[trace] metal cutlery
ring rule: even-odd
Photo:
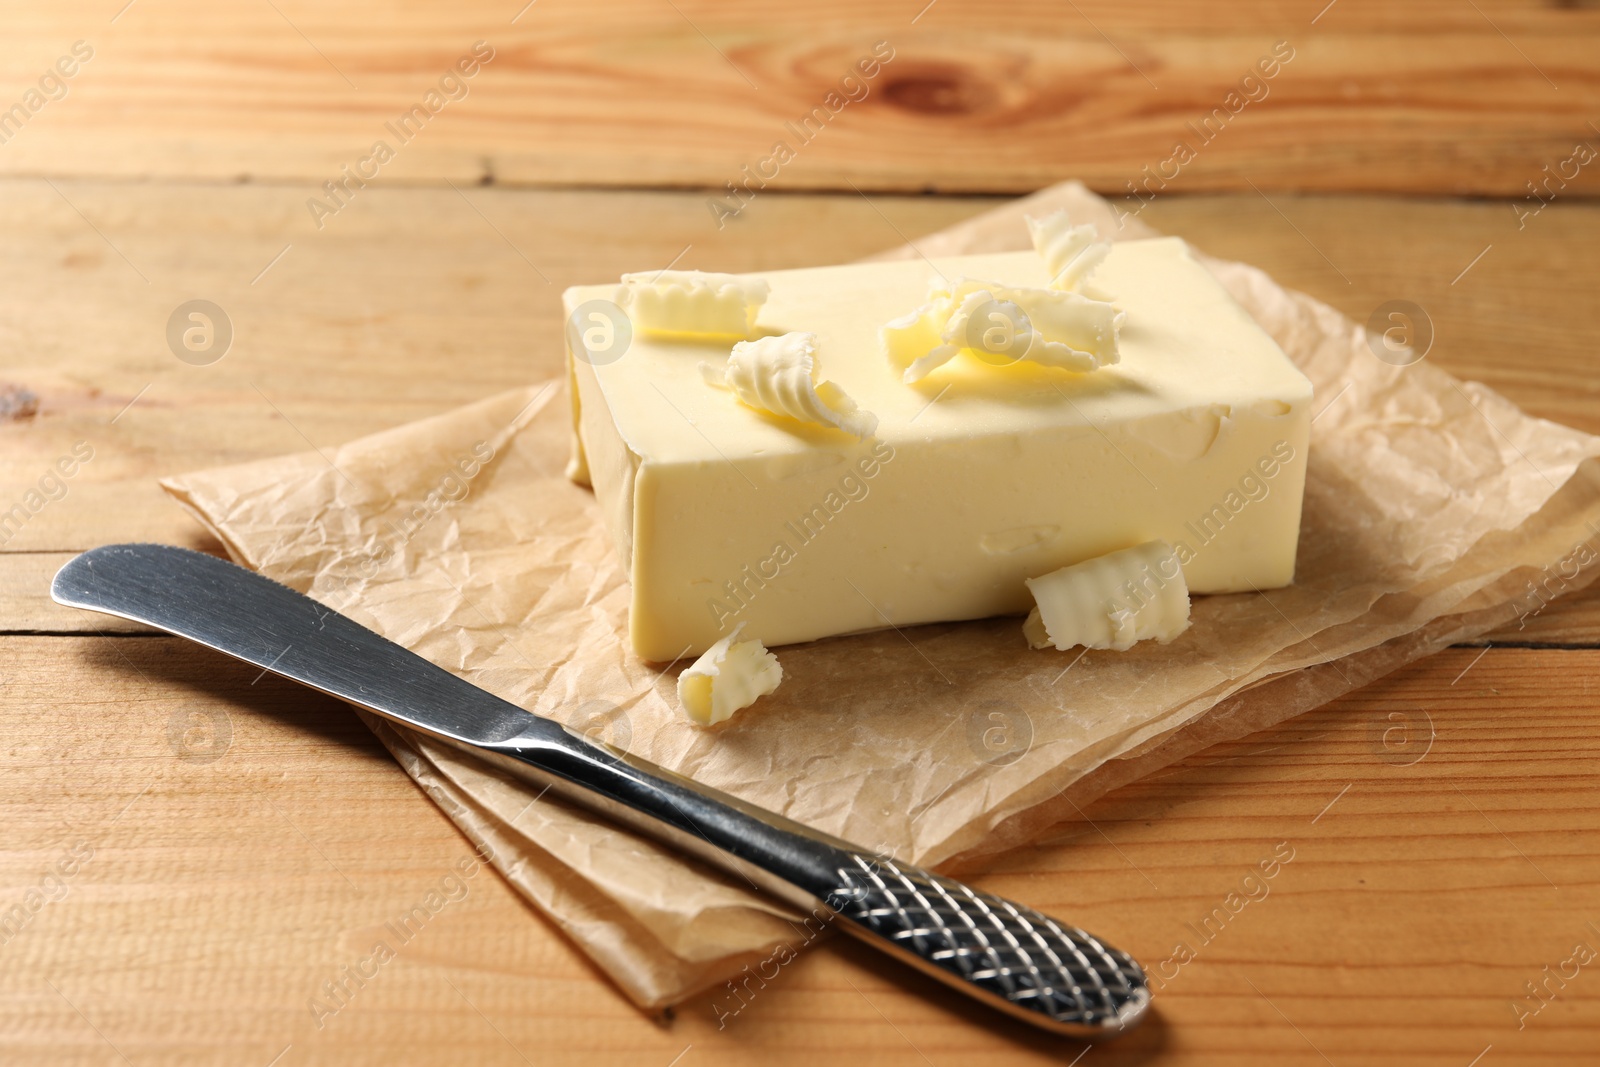
[[[1085,932],[1023,906],[811,829],[536,716],[471,684],[298,592],[232,563],[174,546],[122,543],[87,551],[60,568],[51,590],[59,603],[135,620],[189,639],[438,738],[742,879],[796,908],[807,911],[1005,1013],[1060,1034],[1093,1040],[1118,1034],[1140,1021],[1151,1002],[1145,976],[1134,959]]]

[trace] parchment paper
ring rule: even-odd
[[[570,410],[563,384],[548,382],[353,442],[324,456],[314,452],[171,478],[161,483],[244,564],[298,588],[500,696],[775,811],[899,857],[948,869],[969,866],[1024,841],[1105,791],[1208,745],[1283,721],[1449,643],[1485,632],[1536,607],[1528,583],[1568,592],[1589,583],[1600,567],[1572,565],[1581,542],[1600,543],[1600,439],[1529,416],[1482,385],[1459,382],[1425,361],[1401,368],[1375,358],[1359,325],[1243,264],[1206,263],[1315,383],[1317,394],[1296,585],[1266,593],[1196,598],[1191,630],[1171,645],[1083,655],[1028,650],[1017,618],[919,627],[780,648],[786,680],[775,694],[718,730],[693,728],[675,713],[675,667],[658,672],[626,651],[627,585],[590,494],[564,478]],[[805,940],[789,914],[743,885],[603,823],[411,732],[368,720],[405,769],[473,841],[491,845],[500,871],[644,1008],[662,1007],[719,982],[778,946]],[[1022,215],[1062,205],[1115,240],[1150,234],[1142,225],[1118,229],[1108,205],[1073,182],[1001,208],[900,252],[904,255],[1027,248]]]

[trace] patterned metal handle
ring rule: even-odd
[[[825,900],[856,936],[873,941],[938,979],[983,998],[1003,1011],[1067,1035],[1092,1039],[1112,1036],[1138,1023],[1151,1001],[1143,970],[1128,954],[1107,946],[1084,931],[1064,925],[1038,911],[974,889],[962,883],[886,858],[853,854],[853,864],[838,869],[839,887]]]

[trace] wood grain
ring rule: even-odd
[[[165,637],[83,634],[88,617],[49,604],[43,583],[72,551],[119,539],[208,544],[153,485],[160,474],[326,446],[553,372],[559,288],[682,257],[682,265],[735,270],[852,259],[983,210],[988,200],[848,195],[767,195],[719,232],[692,193],[373,187],[319,232],[301,215],[306,186],[0,180],[1,377],[39,395],[36,415],[0,425],[0,502],[16,500],[80,439],[96,453],[0,553],[0,794],[0,914],[22,900],[77,841],[95,853],[0,952],[0,1059],[21,1064],[208,1063],[667,1063],[1068,1061],[1080,1051],[1018,1030],[846,943],[807,953],[718,1030],[727,991],[685,1004],[672,1024],[647,1021],[497,879],[482,873],[320,1030],[308,1001],[466,855],[466,845],[343,707]],[[1599,978],[1586,969],[1519,1031],[1512,1003],[1592,932],[1600,825],[1593,802],[1600,650],[1453,649],[1276,730],[1218,749],[1113,795],[978,881],[1104,932],[1156,968],[1281,840],[1296,857],[1162,989],[1153,1026],[1090,1055],[1112,1064],[1466,1064],[1492,1043],[1486,1065],[1580,1057],[1600,1035]],[[1253,262],[1362,319],[1387,298],[1412,298],[1431,312],[1440,338],[1428,359],[1491,384],[1531,411],[1600,432],[1591,344],[1598,207],[1558,202],[1521,229],[1504,203],[1241,195],[1157,199],[1142,217],[1215,253]],[[237,327],[233,350],[207,368],[180,364],[165,347],[164,324],[178,302],[200,296],[222,304]],[[1600,644],[1600,590],[1558,602],[1513,639]]]
[[[1599,144],[1600,74],[1594,59],[1600,16],[1591,5],[1484,0],[1480,3],[1282,0],[1208,6],[1169,1],[983,4],[825,0],[728,6],[706,0],[589,2],[477,0],[448,5],[313,4],[306,0],[220,6],[197,0],[144,0],[112,20],[123,0],[38,5],[12,0],[0,49],[0,108],[18,100],[76,40],[88,41],[95,57],[0,150],[0,174],[334,181],[382,138],[399,153],[377,181],[723,187],[786,140],[797,155],[772,178],[776,188],[1021,192],[1073,176],[1120,196],[1186,138],[1197,151],[1168,191],[1277,190],[1444,192],[1520,196],[1583,140]],[[403,145],[384,130],[480,39],[495,48],[495,59],[413,139]],[[784,127],[817,107],[879,40],[895,54],[858,101],[839,107],[821,135],[803,144]],[[1295,58],[1206,144],[1190,132],[1282,40]],[[1563,195],[1597,188],[1585,171]]]
[[[814,1063],[820,1058],[891,1064],[1064,1063],[1080,1050],[1019,1029],[853,945],[831,942],[805,954],[718,1026],[735,1002],[725,990],[683,1005],[672,1023],[646,1021],[491,873],[479,872],[320,1030],[309,1002],[468,855],[464,842],[343,706],[174,639],[1,637],[0,913],[25,899],[66,851],[86,843],[93,853],[0,949],[0,1059],[19,1065],[130,1063],[372,1064],[689,1063]],[[1454,649],[1274,730],[1219,748],[1107,797],[1037,847],[1018,852],[977,882],[1103,932],[1158,969],[1182,940],[1196,958],[1166,973],[1152,1025],[1091,1054],[1105,1064],[1465,1064],[1492,1043],[1494,1062],[1534,1063],[1584,1056],[1600,1035],[1600,977],[1586,968],[1520,1029],[1512,1004],[1581,941],[1600,948],[1592,907],[1600,883],[1600,818],[1593,805],[1592,770],[1600,756],[1600,715],[1592,696],[1600,652]],[[1191,929],[1242,887],[1257,897],[1201,937]],[[1294,858],[1263,880],[1258,864],[1284,842]]]
[[[16,552],[0,555],[0,632],[16,634],[69,634],[152,633],[157,632],[139,623],[104,615],[96,615],[56,605],[49,595],[50,582],[56,571],[77,553],[73,552]]]
[[[81,549],[108,539],[189,541],[196,529],[154,485],[160,475],[330,445],[556,374],[561,366],[559,294],[566,285],[605,279],[645,264],[744,269],[850,260],[897,242],[897,231],[926,232],[982,209],[986,201],[908,199],[873,207],[856,197],[771,198],[725,235],[708,226],[694,198],[678,194],[519,193],[503,190],[402,189],[377,191],[320,235],[296,216],[305,188],[128,185],[17,180],[0,183],[0,285],[8,307],[0,338],[8,353],[4,376],[40,396],[37,416],[0,425],[0,498],[9,508],[81,440],[95,451],[65,489],[4,545],[5,551]],[[169,350],[164,330],[174,308],[197,295],[218,302],[234,324],[233,348],[219,361],[203,368],[181,363]]]

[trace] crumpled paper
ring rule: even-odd
[[[1401,367],[1376,359],[1357,323],[1249,266],[1207,259],[1206,264],[1314,382],[1317,394],[1296,585],[1271,592],[1195,598],[1192,627],[1179,641],[1119,653],[1030,651],[1014,618],[883,631],[779,649],[786,679],[777,692],[720,729],[691,727],[676,712],[676,665],[662,672],[635,659],[626,647],[627,584],[590,493],[565,479],[570,409],[563,383],[547,382],[353,442],[325,455],[314,452],[169,478],[161,484],[244,564],[305,592],[500,696],[776,812],[918,863],[959,870],[1025,841],[1106,791],[1216,742],[1245,735],[1310,709],[1446,644],[1486,632],[1537,606],[1530,583],[1563,593],[1586,585],[1600,568],[1574,564],[1585,541],[1600,542],[1600,439],[1529,416],[1482,385],[1460,382],[1426,362]],[[399,763],[474,842],[490,846],[498,869],[644,1008],[659,1008],[719,983],[779,946],[804,941],[792,913],[730,878],[601,821],[416,733],[367,717]],[[1136,222],[1119,230],[1109,205],[1072,182],[988,213],[898,253],[930,255],[1027,248],[1022,216],[1063,207],[1113,240],[1151,234]]]

